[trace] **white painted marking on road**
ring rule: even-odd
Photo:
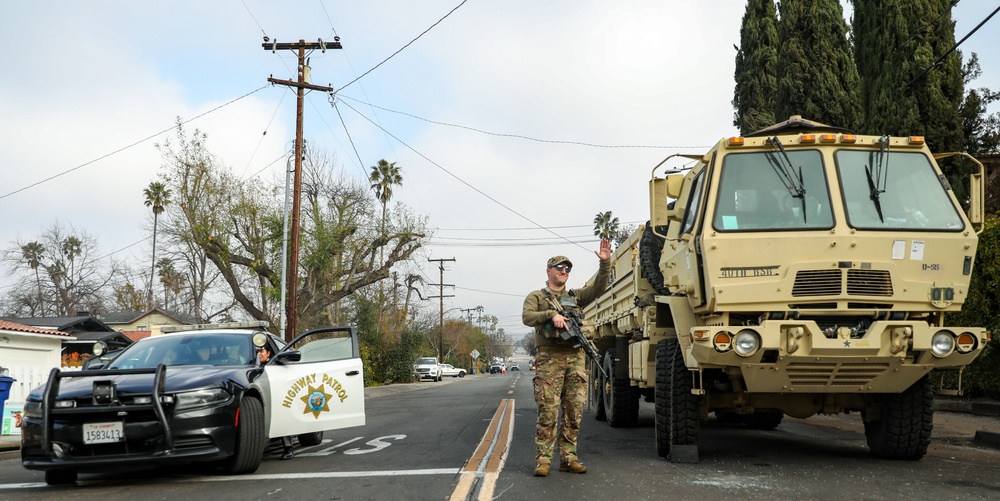
[[[407,470],[356,471],[352,472],[303,472],[276,474],[257,474],[230,476],[208,477],[198,477],[184,480],[189,481],[217,482],[240,480],[270,480],[293,479],[336,478],[352,478],[386,476],[390,477],[401,476],[446,475],[455,475],[461,470],[457,468],[439,468],[437,469]]]
[[[310,479],[343,478],[381,477],[424,476],[433,475],[456,475],[462,470],[458,468],[440,468],[438,469],[403,470],[360,471],[350,472],[304,472],[269,474],[255,474],[245,475],[201,477],[163,477],[170,482],[220,482],[254,480]],[[24,483],[0,484],[0,490],[13,489],[47,488],[47,484],[43,482],[36,483]],[[78,485],[85,485],[93,482],[79,480]]]

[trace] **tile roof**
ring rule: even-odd
[[[57,330],[34,327],[18,323],[0,319],[0,330],[38,334],[42,334],[63,337],[75,337],[71,334]]]
[[[120,332],[134,342],[147,337],[151,336],[151,331],[147,330],[143,330],[125,331],[120,331]]]

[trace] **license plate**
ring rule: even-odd
[[[83,425],[83,443],[88,444],[111,443],[125,441],[123,422],[108,422],[106,423],[88,423]]]

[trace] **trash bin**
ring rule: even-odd
[[[0,420],[2,420],[4,413],[4,404],[8,398],[10,393],[10,389],[14,381],[17,381],[13,378],[8,376],[0,376]]]

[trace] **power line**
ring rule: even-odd
[[[338,90],[334,92],[335,94],[351,85],[367,75],[398,54],[439,24],[467,2],[467,0],[463,0],[460,4],[455,7],[436,22],[422,32],[409,42],[370,69],[346,84],[342,86]]]
[[[349,104],[345,102],[343,103],[370,123],[381,129],[410,150],[436,167],[476,192],[503,208],[542,229],[544,229],[558,238],[563,239],[569,243],[582,247],[576,242],[571,241],[565,238],[548,228],[538,223],[482,191],[426,156],[393,134],[376,123]]]
[[[652,149],[707,149],[712,146],[682,146],[660,145],[614,145],[590,143],[581,141],[541,139],[523,135],[510,133],[501,133],[483,130],[478,128],[428,119],[405,112],[390,109],[378,106],[371,103],[338,94],[338,97],[347,99],[392,113],[406,116],[429,123],[439,125],[456,128],[464,129],[491,136],[521,139],[542,143],[553,144],[564,144],[594,147],[594,148],[631,149],[651,148]]]
[[[0,199],[3,199],[52,180],[97,162],[150,140],[165,133],[176,129],[178,125],[184,125],[247,97],[268,87],[268,85],[263,86],[191,118],[180,122],[168,128],[144,138],[87,162],[29,185],[3,195],[0,195]]]

